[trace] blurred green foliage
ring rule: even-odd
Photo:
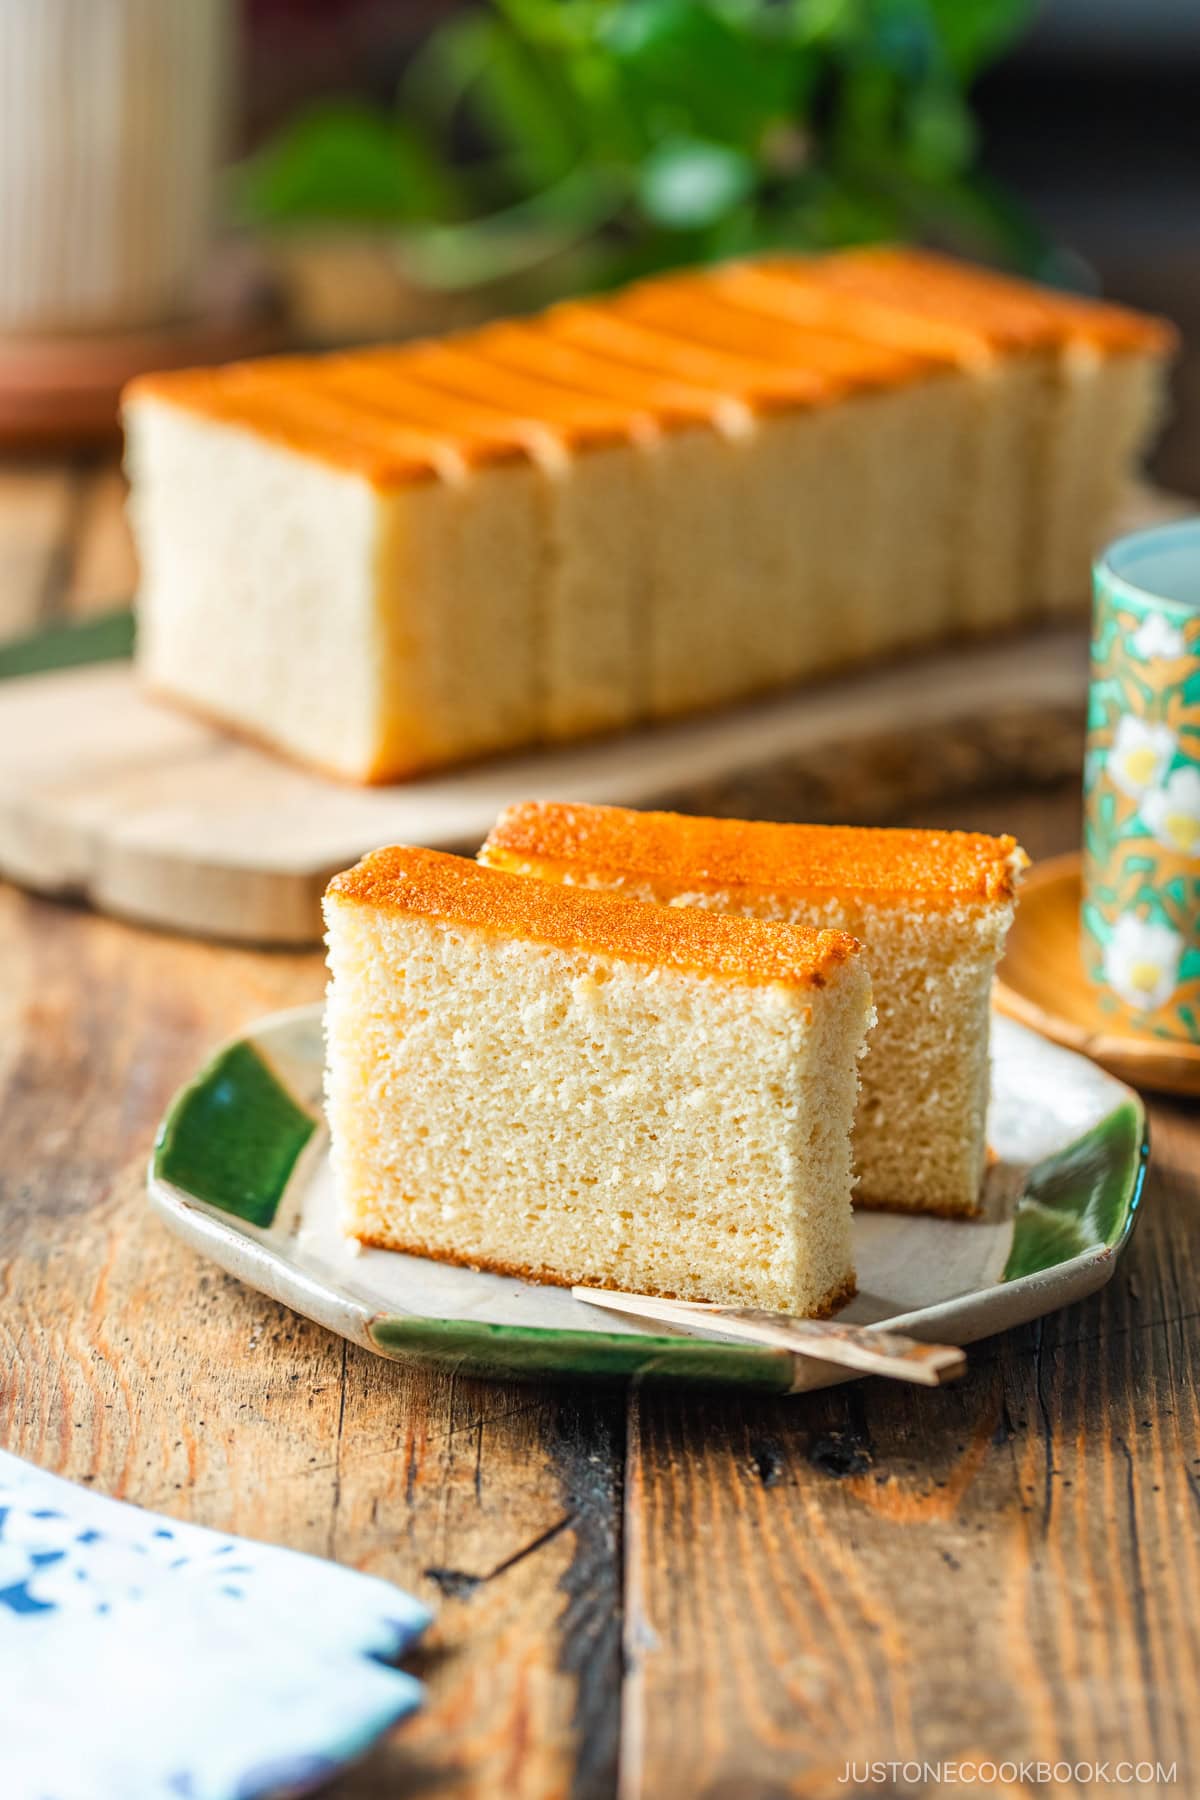
[[[881,238],[919,238],[1036,273],[1044,272],[1045,246],[1017,209],[979,174],[969,85],[1023,28],[1034,0],[486,0],[456,13],[430,36],[412,61],[390,115],[349,100],[306,112],[236,172],[239,214],[260,225],[324,218],[394,225],[403,263],[421,283],[449,290],[518,279],[538,300],[562,291],[608,285],[655,269],[785,244],[818,249]]]

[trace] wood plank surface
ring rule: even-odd
[[[72,555],[77,484],[73,469],[60,463],[32,462],[0,466],[0,641],[19,636],[52,622],[56,618]]]
[[[105,455],[85,463],[80,473],[76,518],[60,610],[63,618],[80,619],[128,604],[136,586],[136,562],[125,512],[126,484],[117,463]]]
[[[1015,773],[1060,774],[1082,755],[1087,638],[1079,625],[993,644],[951,648],[726,712],[569,747],[529,752],[390,786],[360,788],[302,769],[146,696],[129,664],[115,662],[0,682],[0,873],[44,892],[74,894],[121,916],[241,942],[307,944],[321,936],[320,897],[331,875],[381,843],[398,841],[452,849],[477,846],[502,807],[529,794],[641,806],[673,801],[726,814],[750,805],[845,821],[885,785],[872,771],[888,768],[887,786],[906,797],[968,787],[980,768],[1005,766]]]
[[[35,458],[0,464],[0,643],[46,626],[127,605],[136,585],[136,563],[124,508],[126,487],[114,456],[99,452],[69,461]]]
[[[1195,1105],[1155,1102],[1146,1211],[1125,1266],[1099,1296],[972,1350],[965,1381],[927,1396],[872,1381],[791,1402],[687,1397],[648,1390],[632,1397],[626,1488],[626,1659],[621,1800],[676,1794],[735,1800],[869,1793],[1081,1794],[1075,1779],[992,1781],[845,1783],[849,1764],[1161,1762],[1177,1776],[1149,1779],[1136,1791],[1150,1795],[1200,1792],[1200,1530],[1200,1330],[1194,1298],[1200,1260],[1200,1115]],[[1078,841],[1078,794],[1072,786],[1052,798],[986,797],[946,823],[1015,830],[1038,857]]]
[[[1127,1262],[1109,1288],[1086,1304],[976,1348],[960,1387],[920,1395],[875,1381],[786,1401],[657,1389],[523,1387],[403,1369],[348,1346],[210,1268],[164,1233],[143,1202],[143,1167],[162,1107],[215,1041],[261,1013],[318,996],[324,977],[317,954],[227,949],[138,928],[0,888],[0,1442],[45,1467],[170,1513],[320,1553],[398,1580],[436,1605],[437,1623],[415,1665],[429,1686],[426,1709],[331,1791],[334,1800],[784,1800],[784,1796],[1088,1793],[1074,1778],[941,1781],[912,1770],[867,1783],[844,1772],[864,1760],[1151,1761],[1177,1770],[1131,1791],[1176,1796],[1200,1792],[1200,1505],[1199,1108],[1153,1104],[1154,1157],[1144,1217]],[[120,559],[80,544],[114,502],[89,499],[90,465],[0,486],[0,622],[96,606]],[[1077,783],[1034,793],[1009,789],[953,806],[924,804],[916,821],[1015,829],[1036,856],[1079,842]],[[727,796],[750,811],[809,810],[815,789],[780,779]],[[905,789],[864,764],[862,808],[892,806]]]
[[[104,1492],[208,1525],[330,1556],[400,1582],[439,1609],[420,1662],[431,1693],[427,1710],[344,1791],[373,1796],[426,1787],[457,1800],[611,1794],[619,1708],[619,1529],[625,1410],[619,1391],[500,1386],[400,1368],[352,1347],[215,1272],[167,1235],[145,1204],[144,1168],[156,1123],[171,1093],[217,1040],[259,1013],[316,997],[324,984],[319,957],[227,953],[31,900],[0,888],[0,1256],[2,1263],[0,1438],[15,1453]]]
[[[853,822],[893,807],[972,790],[982,778],[1051,781],[1078,767],[1082,753],[1088,640],[1081,618],[985,642],[953,644],[731,709],[618,736],[496,759],[393,786],[362,789],[301,768],[147,696],[129,663],[116,662],[12,679],[0,685],[0,874],[47,893],[75,895],[119,916],[239,942],[297,945],[320,938],[319,897],[331,874],[383,841],[461,848],[479,843],[501,806],[530,794],[633,805],[681,805],[686,810]],[[32,465],[0,477],[0,637],[40,623],[86,618],[131,592],[134,575],[120,473],[113,462],[94,457],[70,466]],[[1145,488],[1128,495],[1128,521],[1174,516],[1181,503]]]
[[[628,1573],[624,1800],[677,1793],[755,1800],[836,1793],[850,1763],[1162,1761],[1178,1773],[1139,1785],[1139,1794],[1193,1792],[1200,1763],[1197,1481],[1200,1459],[1195,1402],[1200,1364],[1194,1321],[1195,1256],[1179,1240],[1200,1227],[1195,1179],[1181,1164],[1196,1147],[1195,1125],[1172,1132],[1159,1116],[1156,1187],[1128,1269],[1105,1295],[976,1350],[965,1382],[929,1396],[903,1396],[874,1382],[813,1397],[803,1406],[756,1401],[731,1420],[723,1403],[644,1392],[635,1399],[628,1481]],[[1012,1781],[1001,1792],[1075,1794],[1083,1783]],[[955,1792],[994,1793],[987,1779],[955,1783]],[[918,1780],[916,1793],[950,1792],[950,1781]],[[681,1675],[693,1693],[689,1708],[678,1705]]]

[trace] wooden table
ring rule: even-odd
[[[169,1238],[143,1202],[144,1166],[158,1115],[210,1045],[260,1013],[318,997],[324,976],[317,955],[236,951],[144,931],[0,888],[0,1230],[3,1234],[4,1444],[49,1469],[180,1517],[313,1551],[394,1579],[436,1605],[438,1619],[417,1667],[429,1685],[426,1709],[333,1792],[342,1800],[419,1795],[435,1800],[773,1800],[805,1795],[1073,1794],[1090,1790],[1061,1773],[1038,1786],[1036,1768],[952,1782],[913,1768],[867,1782],[863,1762],[1162,1763],[1134,1792],[1178,1796],[1200,1793],[1200,1111],[1181,1103],[1153,1103],[1154,1161],[1144,1219],[1123,1270],[1098,1298],[975,1348],[963,1383],[931,1394],[870,1381],[790,1401],[618,1387],[507,1386],[400,1368],[367,1355],[236,1284]],[[128,554],[115,508],[120,485],[106,464],[15,469],[0,476],[0,631],[102,606],[129,590]],[[1017,830],[1036,856],[1078,841],[1075,784],[1048,792],[981,795],[938,821]]]

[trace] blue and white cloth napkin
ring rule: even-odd
[[[418,1705],[422,1691],[415,1679],[389,1666],[426,1629],[430,1616],[423,1606],[389,1583],[301,1554],[184,1524],[96,1495],[0,1452],[0,1793],[4,1800],[252,1800],[311,1792],[361,1755],[383,1731]]]

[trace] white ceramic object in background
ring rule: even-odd
[[[230,96],[234,26],[234,0],[0,0],[0,333],[29,334],[130,329],[160,323],[188,313],[207,255]]]

